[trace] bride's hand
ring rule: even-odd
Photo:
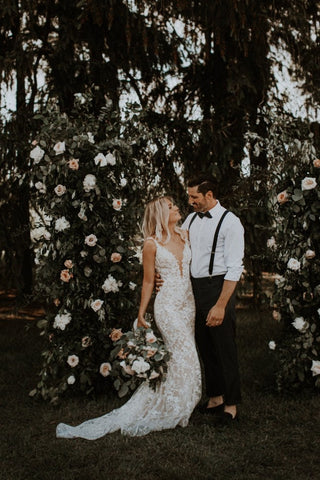
[[[149,326],[147,322],[145,321],[144,316],[138,316],[137,328],[141,327],[148,328],[149,328]]]

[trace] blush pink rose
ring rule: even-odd
[[[73,277],[73,274],[69,272],[69,270],[67,269],[65,269],[61,271],[60,275],[60,279],[64,282],[68,283]]]
[[[320,159],[315,159],[313,162],[313,166],[316,168],[320,168]]]
[[[71,170],[78,170],[79,168],[79,159],[75,159],[73,158],[68,161],[68,165]]]
[[[277,199],[278,203],[282,204],[288,201],[289,200],[288,193],[285,191],[280,192],[277,196]]]
[[[121,261],[122,257],[120,253],[116,252],[113,252],[111,256],[111,260],[113,263],[117,263]]]
[[[73,264],[71,260],[66,260],[64,263],[65,267],[69,269],[73,268]]]
[[[101,375],[105,377],[109,375],[111,370],[111,364],[109,362],[105,362],[100,365],[100,370],[99,370]]]

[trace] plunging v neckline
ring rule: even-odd
[[[182,276],[183,278],[183,263],[185,252],[186,246],[186,242],[184,242],[183,250],[181,258],[181,260],[179,260],[177,256],[171,251],[163,245],[158,242],[157,242],[159,246],[160,246],[166,250],[170,254],[171,254],[176,261],[177,262],[181,278]]]

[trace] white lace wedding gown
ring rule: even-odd
[[[155,391],[145,383],[139,386],[132,396],[123,406],[97,418],[89,420],[75,427],[61,423],[57,426],[56,435],[61,438],[75,438],[79,437],[91,440],[96,439],[119,429],[124,434],[132,436],[139,436],[147,434],[152,431],[174,428],[178,425],[183,427],[187,426],[190,416],[201,396],[201,377],[199,360],[197,354],[194,337],[194,324],[195,310],[191,284],[189,276],[189,266],[191,255],[189,246],[186,242],[184,247],[182,263],[165,247],[156,242],[157,247],[156,256],[156,268],[164,281],[160,291],[155,298],[154,313],[156,323],[167,347],[171,354],[167,373],[166,380],[159,385]]]

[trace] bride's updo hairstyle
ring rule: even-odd
[[[167,196],[163,196],[161,197],[157,197],[148,203],[145,208],[144,217],[142,227],[142,232],[145,239],[149,237],[154,237],[157,241],[161,243],[168,243],[171,237],[168,224],[169,222],[169,212],[168,201],[174,203],[172,198]],[[183,240],[185,240],[184,232],[180,228],[176,227],[175,230],[180,235]]]

